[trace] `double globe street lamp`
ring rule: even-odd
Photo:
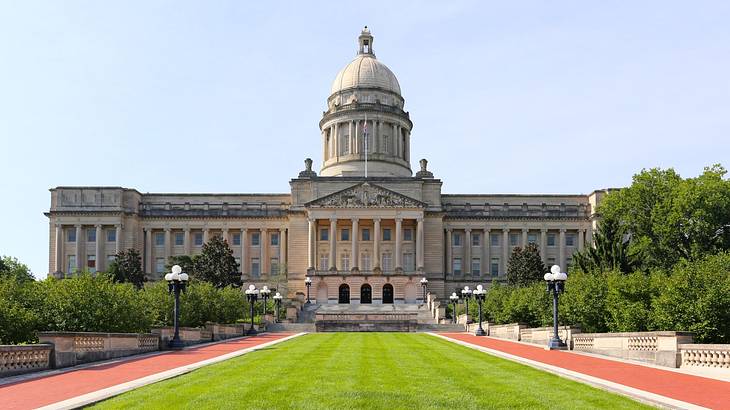
[[[250,328],[247,333],[247,335],[254,335],[257,333],[254,327],[254,305],[258,298],[259,291],[252,283],[245,291],[246,296],[248,301],[250,305],[250,315],[251,319]]]
[[[469,322],[469,301],[472,296],[473,291],[468,287],[470,286],[464,286],[464,287],[461,291],[462,297],[465,301],[465,306],[466,312],[465,321],[467,325]]]
[[[457,292],[453,292],[449,298],[453,304],[453,308],[452,321],[455,325],[457,322],[457,305],[459,298],[459,296],[455,293]]]
[[[486,297],[487,292],[482,285],[478,285],[476,289],[473,292],[473,294],[478,303],[478,327],[475,333],[475,336],[486,336],[486,333],[482,326],[482,305]]]
[[[554,333],[548,344],[548,348],[551,350],[560,349],[566,349],[567,345],[559,338],[558,331],[558,300],[559,294],[564,292],[565,288],[565,282],[567,279],[567,275],[565,272],[561,272],[561,268],[557,265],[553,265],[548,273],[544,274],[544,279],[547,285],[547,292],[551,292],[553,296],[553,327]]]
[[[310,277],[308,275],[305,279],[305,286],[306,284],[307,293],[306,304],[310,304],[310,288],[312,284],[312,281]]]
[[[165,279],[168,283],[168,293],[174,293],[174,334],[173,338],[169,343],[169,347],[172,349],[180,349],[184,347],[184,345],[179,336],[179,310],[180,305],[179,296],[181,291],[185,293],[187,282],[189,278],[187,274],[182,272],[181,266],[175,264],[172,268],[172,272],[165,275]]]
[[[276,316],[274,321],[275,323],[279,323],[280,311],[280,307],[283,296],[278,292],[276,292],[276,293],[273,297],[275,303],[276,311]]]
[[[271,291],[265,284],[260,291],[261,292],[259,292],[263,300],[263,316],[267,316],[267,304]]]

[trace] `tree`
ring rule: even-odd
[[[131,248],[120,252],[116,255],[115,259],[108,268],[108,273],[115,282],[124,283],[132,283],[137,289],[141,289],[144,285],[146,278],[142,270],[141,256],[137,250]]]
[[[628,273],[632,271],[637,264],[635,256],[630,253],[628,236],[624,234],[624,230],[616,220],[607,218],[602,220],[599,225],[598,230],[593,237],[593,246],[587,246],[582,250],[574,254],[574,260],[582,272],[605,271],[612,271],[617,270],[623,273]]]
[[[166,265],[167,272],[171,270],[174,265],[179,265],[183,272],[190,274],[194,271],[195,266],[195,262],[197,255],[192,256],[184,255],[170,257],[169,261]]]
[[[541,281],[547,269],[541,258],[537,245],[533,244],[528,244],[525,248],[517,247],[513,250],[508,262],[507,280],[510,285],[515,285],[520,286],[527,285],[536,281]]]
[[[240,286],[239,266],[227,241],[215,235],[213,238],[204,244],[201,253],[194,258],[194,267],[191,273],[191,278],[208,282],[217,288],[222,288],[231,285]]]
[[[0,260],[0,278],[13,278],[19,281],[32,281],[35,279],[28,266],[20,262],[15,258],[8,256],[3,256]]]

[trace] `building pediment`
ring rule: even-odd
[[[364,182],[306,203],[305,206],[309,208],[424,208],[426,204],[418,200],[374,184]]]

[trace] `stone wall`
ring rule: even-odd
[[[546,346],[553,335],[554,331],[553,327],[544,327],[540,328],[525,328],[520,330],[520,341]],[[558,336],[568,344],[569,349],[572,349],[572,342],[574,335],[582,333],[579,327],[565,326],[558,326]]]
[[[494,337],[507,339],[514,340],[520,340],[520,333],[522,329],[526,329],[527,325],[516,323],[511,324],[497,325],[489,325],[489,335]]]
[[[38,334],[40,342],[49,344],[53,347],[50,366],[54,368],[62,368],[85,363],[111,359],[159,350],[159,338],[153,334],[102,333],[90,332],[42,332]]]
[[[51,366],[51,354],[53,346],[49,344],[38,344],[34,345],[0,345],[0,377],[12,376],[21,374],[49,369]]]
[[[680,344],[679,349],[681,353],[681,367],[703,367],[730,368],[730,345],[724,344]]]
[[[378,313],[373,314],[367,313],[349,314],[351,313],[337,313],[329,314],[317,313],[315,320],[316,332],[415,332],[418,326],[416,313],[400,313],[396,314]]]
[[[669,367],[680,367],[682,360],[680,349],[680,345],[692,343],[693,338],[692,333],[684,332],[664,331],[660,332],[599,333],[592,333],[580,334],[573,336],[573,350],[582,351],[626,359],[636,360]]]

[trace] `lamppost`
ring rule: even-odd
[[[461,292],[463,297],[465,301],[466,315],[466,324],[470,323],[469,322],[469,301],[472,295],[472,290],[468,287],[470,286],[465,286],[462,290]]]
[[[566,349],[567,347],[566,343],[559,338],[558,331],[558,300],[559,294],[563,292],[565,288],[565,282],[567,279],[567,275],[565,272],[561,272],[561,268],[557,265],[553,265],[548,273],[544,274],[544,279],[547,285],[547,292],[552,292],[553,296],[553,327],[554,333],[549,342],[548,347],[550,350],[559,349]]]
[[[279,292],[275,292],[277,293],[273,296],[273,298],[275,302],[276,310],[276,314],[275,323],[279,323],[280,311],[280,307],[283,297]]]
[[[420,280],[420,281],[423,291],[423,303],[426,303],[427,289],[428,280],[425,277]]]
[[[310,301],[310,288],[312,284],[312,281],[310,277],[308,275],[305,279],[305,283],[307,290],[307,296],[306,303],[308,304],[312,303]]]
[[[169,343],[169,347],[173,349],[180,349],[184,347],[184,345],[179,336],[179,309],[180,305],[179,300],[179,296],[181,291],[185,293],[188,276],[186,273],[182,273],[182,268],[178,265],[174,265],[172,268],[172,272],[165,275],[165,279],[168,283],[168,293],[174,293],[174,337]]]
[[[487,291],[484,289],[482,285],[478,285],[476,289],[473,292],[473,294],[478,303],[478,309],[479,315],[478,319],[479,321],[478,328],[475,333],[475,336],[485,336],[486,334],[482,326],[482,304],[485,299]]]
[[[247,333],[249,335],[254,335],[257,333],[254,327],[254,305],[258,298],[259,291],[252,283],[245,291],[246,296],[249,302],[250,306],[251,326]]]
[[[265,284],[260,291],[261,292],[259,292],[263,300],[263,316],[266,316],[267,312],[267,302],[271,291]]]
[[[459,296],[455,293],[457,292],[453,292],[450,297],[449,297],[453,305],[453,310],[452,321],[455,325],[457,322],[457,318],[456,320],[457,314],[457,305],[459,298]]]

